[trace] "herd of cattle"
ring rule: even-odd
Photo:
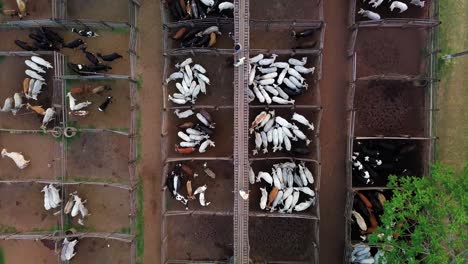
[[[391,0],[387,2],[390,4],[388,8],[389,8],[392,13],[397,8],[399,13],[402,13],[408,10],[409,7],[408,4],[404,3],[400,1],[393,1]],[[381,15],[376,12],[370,10],[366,10],[361,8],[358,12],[358,14],[362,15],[362,16],[367,18],[370,20],[379,20],[381,19]],[[370,0],[368,3],[371,7],[375,9],[379,8],[382,4],[386,5],[385,0]],[[422,8],[425,6],[426,1],[416,0],[411,0],[409,4],[410,4],[417,7]],[[367,0],[363,0],[364,3]]]
[[[170,11],[171,15],[177,20],[202,19],[209,17],[233,17],[234,5],[233,3],[228,1],[212,0],[172,0],[166,2],[167,7]]]

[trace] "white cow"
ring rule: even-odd
[[[404,3],[399,1],[396,1],[392,2],[392,3],[390,7],[391,12],[392,11],[396,8],[397,8],[401,11],[398,13],[402,13],[408,9],[408,6]]]
[[[361,8],[358,12],[358,14],[360,14],[364,16],[365,17],[369,18],[371,20],[380,20],[381,18],[379,14],[368,10],[365,10]]]
[[[30,161],[31,160],[26,160],[22,154],[21,153],[13,152],[6,152],[8,151],[4,148],[1,152],[1,154],[2,158],[7,157],[8,157],[14,161],[16,165],[19,169],[24,169],[29,165]]]
[[[78,242],[78,240],[68,241],[68,238],[65,238],[63,242],[61,253],[61,260],[63,261],[67,261],[72,259],[76,254],[74,247],[75,247]]]
[[[423,8],[425,4],[425,1],[417,0],[411,0],[410,4],[416,5],[417,6],[421,6],[419,7]]]

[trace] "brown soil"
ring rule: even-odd
[[[399,14],[399,9],[396,9],[392,12],[390,8],[392,1],[384,1],[378,8],[374,8],[368,3],[361,1],[356,1],[356,12],[357,12],[362,8],[366,10],[370,10],[370,11],[378,13],[381,17],[381,19],[402,18],[424,19],[428,19],[430,17],[430,13],[432,1],[425,1],[425,5],[423,8],[410,4],[407,1],[408,9],[404,12]],[[356,21],[367,21],[368,19],[359,14],[356,13],[356,17],[355,16]]]
[[[0,250],[4,254],[5,258],[5,263],[12,264],[23,264],[27,263],[46,264],[57,263],[57,256],[54,251],[44,246],[41,241],[25,240],[4,240],[0,242]]]
[[[294,48],[301,45],[311,45],[315,43],[314,49],[318,49],[320,44],[321,29],[317,29],[312,36],[310,36],[304,39],[295,39],[292,35],[292,30],[299,32],[305,29],[300,28],[296,29],[293,28],[289,29],[273,30],[267,25],[264,26],[260,25],[252,25],[250,29],[250,49],[289,49]]]
[[[196,55],[194,56],[190,56],[193,60],[195,64],[199,64],[205,68],[207,72],[205,75],[209,78],[211,85],[207,85],[207,94],[205,95],[201,93],[196,101],[196,105],[208,105],[229,106],[233,106],[233,80],[234,76],[233,71],[233,59],[231,55],[221,55],[218,57],[203,55]],[[168,56],[169,61],[168,74],[169,75],[178,70],[174,66],[174,65],[183,61],[189,56]],[[171,81],[168,85],[168,90],[167,88],[168,95],[172,95],[174,93],[179,93],[175,85],[177,81]],[[180,106],[169,101],[167,106]]]
[[[168,251],[167,258],[171,260],[181,259],[186,260],[225,260],[233,254],[233,220],[232,216],[225,217],[201,216],[173,216],[166,219],[167,227],[167,247]],[[152,261],[157,263],[157,260]]]
[[[129,147],[129,142],[128,137],[108,132],[101,132],[97,133],[91,132],[83,132],[69,142],[67,163],[68,167],[67,181],[80,181],[84,180],[89,181],[116,182],[123,183],[129,183],[128,163]]]
[[[99,21],[127,22],[128,22],[129,16],[128,1],[124,0],[103,0],[99,1],[89,0],[68,0],[67,3],[67,14],[69,19],[79,19]]]
[[[84,128],[118,129],[127,131],[130,126],[130,103],[129,82],[125,80],[110,80],[108,81],[78,81],[80,82],[70,81],[67,82],[67,91],[75,87],[83,87],[89,85],[93,88],[102,85],[108,86],[113,90],[109,91],[105,91],[100,94],[94,94],[90,92],[78,95],[72,95],[78,102],[91,101],[93,104],[85,109],[90,112],[88,116],[84,117],[78,117],[69,114],[68,119],[69,125]],[[108,107],[105,112],[100,112],[98,109],[108,96],[113,96],[112,102]],[[66,101],[68,108],[68,97]]]
[[[90,231],[95,232],[113,232],[124,233],[123,228],[128,229],[130,226],[130,221],[129,217],[130,211],[129,204],[130,202],[129,191],[117,188],[88,185],[73,185],[67,187],[67,193],[71,193],[77,191],[79,196],[84,200],[88,200],[85,205],[90,214],[85,220],[85,228]],[[79,230],[82,226],[78,225],[78,217],[71,219],[70,216],[69,220],[73,226]]]
[[[205,194],[206,201],[212,203],[206,207],[202,207],[197,199],[189,201],[189,209],[197,211],[232,211],[234,202],[233,199],[234,180],[233,182],[233,166],[231,161],[208,161],[207,165],[216,175],[215,179],[210,178],[204,173],[203,168],[204,161],[183,162],[183,163],[191,167],[198,176],[199,177],[188,177],[183,179],[179,193],[187,198],[186,181],[191,179],[193,191],[195,191],[198,187],[206,184],[208,188]],[[167,211],[178,210],[185,210],[185,206],[174,198],[168,189],[166,189],[167,200],[166,209]],[[176,163],[169,163],[167,167],[169,173],[171,171]],[[163,176],[167,179],[167,174]]]
[[[309,263],[316,263],[315,258],[317,251],[314,247],[318,243],[317,239],[316,228],[318,222],[311,220],[296,219],[274,218],[251,217],[249,221],[250,255],[251,259],[258,262],[277,261],[284,261],[284,263],[295,261],[305,261]]]
[[[361,28],[358,33],[356,45],[357,59],[357,77],[363,77],[371,75],[388,74],[392,74],[417,75],[425,73],[425,45],[427,38],[427,32],[421,29],[405,28],[391,28],[379,29]]]
[[[80,239],[78,243],[75,248],[77,253],[75,257],[69,263],[78,264],[98,263],[107,264],[125,264],[130,263],[130,244],[114,240],[110,240],[91,238],[83,238],[85,239]]]
[[[31,57],[20,57],[6,56],[0,63],[0,82],[2,89],[0,89],[0,105],[3,107],[5,99],[9,97],[13,98],[14,93],[23,93],[23,80],[28,77],[24,71],[30,68],[23,62]],[[42,116],[39,116],[24,106],[14,117],[11,112],[7,113],[0,113],[0,127],[10,129],[21,129],[38,130],[42,123]],[[23,104],[29,103],[34,106],[41,105],[46,109],[51,106],[51,101],[53,90],[53,85],[52,81],[53,70],[47,70],[47,74],[41,74],[44,78],[47,85],[43,85],[42,92],[38,97],[37,101],[32,99],[28,100],[23,96]],[[53,58],[49,56],[43,56],[43,58],[52,63],[53,63]]]
[[[297,3],[294,3],[294,9],[291,8],[291,2],[286,0],[281,0],[273,2],[265,0],[258,0],[250,2],[250,18],[258,20],[298,20],[302,19],[317,20],[319,19],[319,8],[316,6],[321,2],[318,0],[314,0],[308,1],[302,0]]]
[[[320,140],[321,146],[322,171],[320,189],[320,237],[320,263],[343,263],[343,258],[345,221],[343,215],[345,204],[346,185],[345,164],[346,142],[348,128],[345,102],[347,93],[349,69],[350,62],[345,55],[350,34],[347,29],[348,11],[343,5],[343,1],[324,1],[325,21],[327,25],[325,36],[323,75],[321,83],[322,92],[322,103],[324,110],[322,119]]]
[[[59,216],[54,216],[53,213],[60,210],[60,208],[45,210],[43,205],[44,197],[41,191],[44,186],[43,184],[35,184],[31,183],[23,184],[15,184],[11,185],[2,183],[0,186],[0,213],[2,216],[0,220],[0,226],[3,229],[1,233],[10,233],[18,231],[23,232],[38,230],[42,230],[43,231],[51,229],[59,225],[60,221]],[[9,230],[10,228],[14,228],[14,230]]]
[[[208,148],[205,153],[199,153],[198,149],[190,155],[175,153],[174,145],[182,141],[177,134],[180,130],[174,125],[188,121],[196,123],[198,119],[193,115],[186,119],[179,120],[172,110],[168,112],[169,117],[166,124],[168,125],[167,135],[164,139],[164,142],[167,156],[171,158],[174,157],[182,157],[187,156],[194,157],[228,157],[232,155],[233,151],[233,141],[232,139],[234,130],[232,121],[233,117],[233,113],[232,109],[226,109],[212,110],[208,109],[207,111],[211,114],[213,120],[216,125],[214,134],[210,139],[215,142],[216,146]],[[184,109],[180,111],[186,110]]]
[[[421,87],[415,86],[410,82],[388,81],[374,81],[370,82],[359,82],[355,94],[355,107],[357,111],[355,126],[355,136],[374,136],[378,135],[393,136],[405,135],[416,136],[425,136],[425,130],[427,110],[425,110],[426,92],[427,87]]]
[[[57,151],[59,143],[52,137],[48,135],[36,134],[10,134],[3,131],[0,135],[0,148],[5,148],[10,152],[22,152],[26,160],[31,160],[29,166],[22,170],[19,169],[11,159],[7,157],[0,159],[0,180],[19,180],[42,179],[55,179],[54,170],[60,169],[59,154]]]
[[[27,3],[27,12],[30,14],[25,18],[22,19],[24,20],[47,19],[52,18],[51,1],[53,0],[40,0],[36,1],[31,1]],[[5,10],[19,10],[15,0],[3,0],[4,7],[2,8]],[[16,17],[4,16],[0,15],[0,22],[6,21],[19,20],[19,17],[15,16]]]

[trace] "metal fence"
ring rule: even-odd
[[[388,189],[384,187],[362,187],[358,188],[353,185],[352,168],[352,157],[354,140],[372,140],[376,139],[381,140],[399,140],[411,142],[420,142],[423,148],[421,157],[423,166],[422,170],[424,175],[430,175],[430,167],[434,159],[434,147],[435,135],[433,130],[434,124],[434,119],[433,114],[436,109],[435,92],[438,82],[436,74],[437,64],[438,38],[437,36],[439,23],[438,18],[438,1],[431,2],[430,19],[385,19],[377,21],[365,21],[355,22],[356,8],[356,0],[350,1],[349,26],[352,31],[348,52],[351,67],[350,72],[351,84],[350,82],[347,104],[349,111],[348,134],[346,166],[347,181],[347,198],[344,216],[346,220],[345,235],[345,248],[344,263],[351,263],[351,253],[355,245],[351,240],[351,227],[354,192],[361,190],[373,190]],[[357,137],[355,133],[356,111],[354,103],[354,97],[357,87],[357,83],[361,81],[372,81],[370,80],[393,81],[403,81],[407,82],[416,81],[424,81],[428,83],[425,94],[424,100],[427,113],[425,120],[423,137],[388,137],[384,136],[372,137]],[[429,36],[425,47],[426,53],[424,60],[428,61],[429,66],[424,74],[418,76],[402,75],[388,73],[380,75],[368,76],[357,78],[356,73],[357,67],[356,41],[359,36],[359,30],[362,28],[381,28],[384,30],[389,27],[405,29],[411,27],[419,28],[429,31]]]
[[[45,132],[59,138],[54,150],[55,156],[59,158],[60,165],[54,169],[54,178],[61,179],[56,181],[47,181],[34,179],[17,181],[13,180],[0,181],[0,183],[17,184],[27,183],[38,184],[57,184],[62,191],[62,200],[66,201],[68,197],[64,197],[65,190],[74,186],[81,185],[100,186],[128,190],[129,194],[129,218],[130,234],[89,232],[81,232],[71,235],[65,235],[65,217],[63,213],[63,202],[61,206],[60,221],[60,230],[53,232],[44,232],[0,234],[0,239],[7,240],[54,240],[58,243],[66,237],[95,238],[110,240],[116,240],[130,244],[130,264],[136,263],[136,227],[137,207],[136,194],[139,179],[136,174],[137,158],[137,121],[138,117],[137,106],[137,72],[138,30],[137,26],[140,3],[136,0],[129,1],[129,12],[130,18],[128,23],[84,20],[66,20],[66,0],[53,0],[52,5],[52,19],[34,20],[10,21],[0,24],[0,28],[13,29],[25,29],[43,27],[66,29],[73,27],[86,27],[95,29],[114,30],[122,28],[129,28],[129,45],[128,52],[130,60],[130,75],[126,76],[105,74],[89,76],[66,75],[65,56],[57,52],[8,52],[10,51],[0,52],[0,56],[16,56],[49,55],[54,57],[54,68],[52,105],[58,110],[53,129]],[[66,80],[129,80],[130,114],[129,132],[125,132],[108,129],[78,129],[78,131],[92,133],[103,133],[107,132],[129,138],[129,155],[128,164],[129,184],[118,184],[102,182],[67,182],[65,177],[67,173],[67,141],[63,133],[68,126],[65,96]],[[0,128],[0,132],[15,134],[40,134],[43,130],[28,130]],[[58,263],[62,263],[58,257]],[[55,246],[60,248],[59,243]]]

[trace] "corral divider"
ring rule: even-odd
[[[52,105],[56,108],[58,117],[54,121],[55,129],[46,131],[58,136],[58,144],[55,150],[55,156],[59,158],[59,166],[54,167],[54,178],[61,180],[49,181],[35,179],[18,181],[0,181],[0,183],[21,183],[56,184],[60,187],[63,202],[68,198],[64,196],[65,188],[77,185],[90,185],[117,188],[129,191],[130,223],[131,234],[109,233],[81,233],[65,236],[64,230],[65,224],[63,210],[60,216],[60,230],[55,232],[39,233],[0,234],[0,239],[5,240],[11,239],[32,240],[52,239],[58,242],[67,237],[96,238],[117,240],[131,244],[130,264],[136,263],[136,228],[135,221],[137,208],[136,193],[138,182],[136,174],[137,158],[136,144],[137,136],[137,87],[138,33],[137,25],[140,1],[136,0],[129,0],[129,23],[88,20],[73,20],[67,19],[67,0],[51,0],[52,15],[50,19],[11,21],[0,23],[0,29],[29,29],[43,27],[66,29],[74,27],[84,27],[93,29],[114,30],[129,28],[129,47],[128,52],[130,60],[130,76],[120,75],[104,74],[89,76],[79,76],[65,75],[65,58],[63,54],[56,52],[42,51],[30,52],[26,51],[10,52],[0,51],[0,56],[15,56],[54,55],[54,71]],[[65,84],[66,80],[108,80],[110,79],[117,80],[121,79],[129,81],[130,104],[131,112],[129,133],[104,129],[83,129],[83,131],[97,133],[106,131],[129,137],[130,143],[129,163],[128,165],[130,181],[130,185],[117,184],[100,182],[65,182],[65,177],[67,170],[67,141],[62,132],[67,126],[67,110],[64,93],[66,88]],[[22,134],[26,133],[35,134],[43,133],[43,130],[30,130],[4,129],[0,128],[0,132],[7,132],[13,134]],[[58,256],[58,263],[69,263],[60,261]],[[64,205],[62,202],[61,206],[62,210]]]

